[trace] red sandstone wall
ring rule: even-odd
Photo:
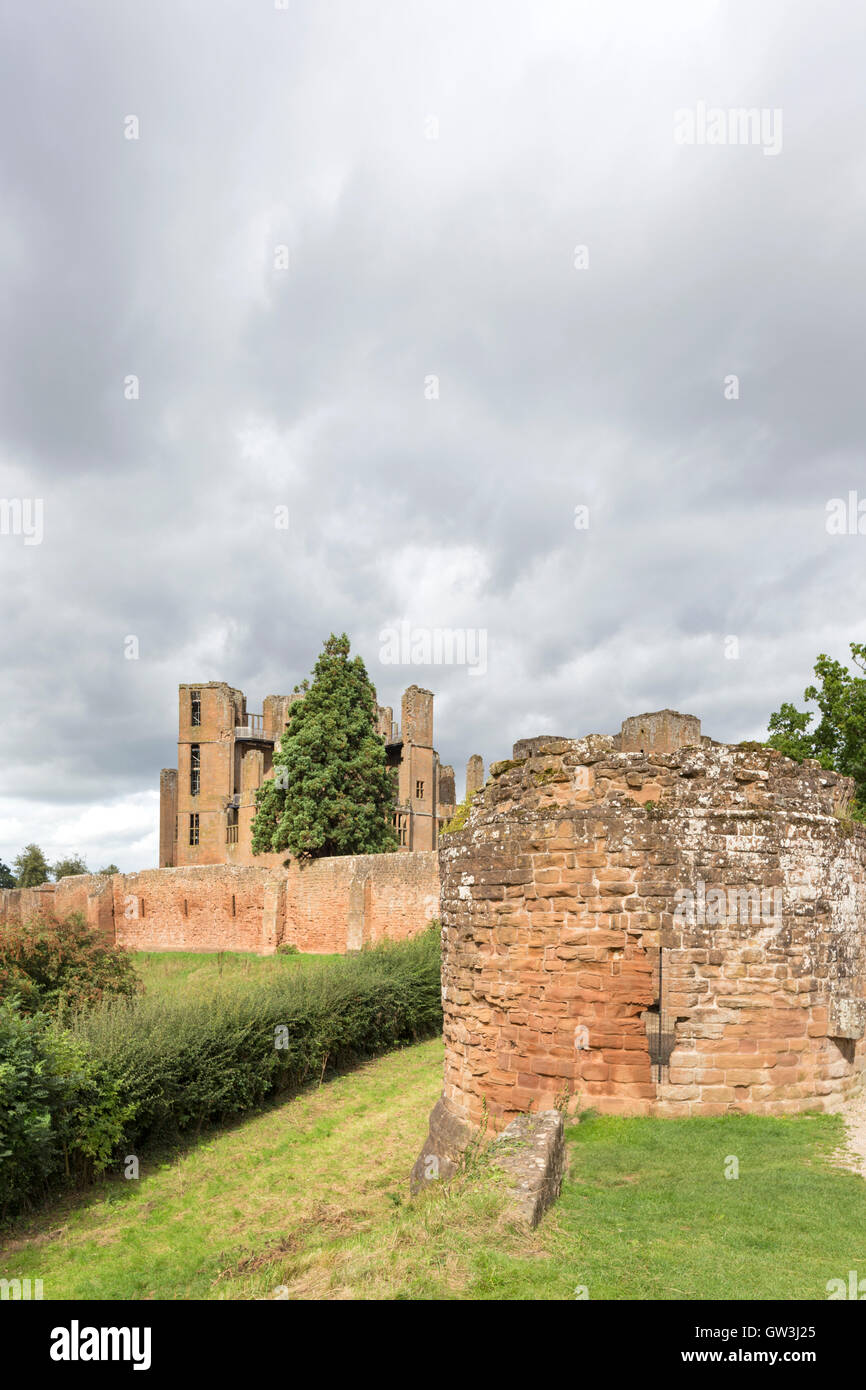
[[[264,918],[266,886],[272,876],[267,870],[219,865],[148,870],[135,874],[116,876],[113,881],[114,916],[117,943],[135,950],[163,951],[180,950],[203,952],[226,950],[266,953],[275,949],[274,923],[267,930]]]
[[[285,940],[298,945],[302,952],[337,952],[342,954],[385,939],[400,940],[416,935],[438,912],[438,855],[432,851],[339,857],[314,860],[301,867],[295,860],[288,871]]]
[[[288,870],[281,867],[284,856],[265,856],[264,866],[210,865],[155,869],[110,878],[96,875],[75,876],[38,889],[4,890],[0,896],[0,925],[37,919],[64,918],[71,912],[81,912],[95,931],[133,950],[239,951],[271,954],[281,942],[295,943],[302,952],[345,953],[386,939],[397,940],[415,936],[438,911],[438,859],[434,851],[317,859],[302,867],[294,860]]]
[[[111,876],[92,874],[65,877],[55,884],[53,898],[53,913],[56,920],[63,921],[72,913],[80,913],[91,927],[103,940],[113,942],[115,938],[113,907],[113,881]]]
[[[47,920],[53,916],[54,884],[48,884],[35,888],[0,890],[0,925],[15,926],[38,920]]]
[[[19,925],[37,921],[64,920],[72,913],[80,913],[92,928],[106,940],[114,941],[114,928],[112,906],[111,877],[103,875],[88,874],[67,877],[54,884],[44,884],[37,888],[4,890],[0,891],[0,925]]]

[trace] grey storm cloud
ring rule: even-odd
[[[819,650],[845,658],[849,641],[864,639],[864,537],[827,534],[826,501],[866,487],[863,440],[864,32],[855,9],[837,2],[795,17],[784,3],[602,3],[385,0],[273,3],[20,3],[8,7],[0,66],[0,497],[44,500],[43,543],[0,534],[2,594],[0,858],[8,860],[26,840],[134,869],[155,862],[158,768],[173,763],[177,683],[221,678],[246,690],[252,707],[307,675],[328,632],[348,631],[386,704],[413,680],[437,692],[436,745],[459,777],[469,753],[503,757],[517,736],[614,730],[627,714],[668,705],[699,714],[714,737],[760,737],[771,709],[801,694]],[[488,632],[488,672],[382,663],[382,631],[400,622]],[[698,105],[781,111],[781,149],[677,145],[673,117]],[[589,507],[589,529],[575,529],[575,507]],[[289,530],[274,527],[275,507],[288,507]],[[138,660],[123,656],[128,635],[138,638]]]

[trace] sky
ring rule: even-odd
[[[866,478],[863,444],[866,19],[851,3],[526,0],[135,0],[9,0],[0,55],[0,682],[0,858],[8,864],[26,843],[130,871],[156,865],[159,768],[176,764],[177,684],[221,680],[245,690],[251,711],[308,675],[329,632],[347,632],[386,705],[413,682],[435,692],[435,746],[462,786],[467,757],[505,758],[518,737],[616,732],[627,715],[668,707],[700,716],[705,735],[729,741],[761,737],[782,700],[800,701],[819,652],[847,661],[850,642],[866,640]]]

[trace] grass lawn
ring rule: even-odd
[[[229,952],[209,953],[171,952],[133,952],[134,967],[143,980],[148,994],[174,999],[206,994],[238,984],[268,979],[275,975],[306,969],[332,957],[310,954],[276,954],[269,956]]]
[[[409,1203],[406,1182],[441,1085],[442,1044],[434,1041],[395,1051],[160,1159],[143,1158],[139,1181],[114,1178],[20,1226],[0,1246],[0,1276],[43,1278],[45,1299],[241,1299],[274,1297],[280,1287],[293,1299],[572,1299],[582,1285],[592,1299],[776,1298],[826,1299],[826,1281],[866,1267],[866,1181],[831,1165],[830,1155],[843,1139],[842,1120],[825,1116],[659,1120],[589,1116],[569,1130],[570,1170],[560,1201],[534,1233],[515,1226],[504,1214],[504,1190],[483,1163],[461,1183]],[[739,1178],[725,1179],[729,1155],[739,1161]]]

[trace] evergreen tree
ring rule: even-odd
[[[14,888],[16,885],[16,880],[14,875],[7,865],[2,861],[0,861],[0,889],[7,888]]]
[[[398,847],[392,821],[395,792],[393,777],[387,767],[384,741],[376,731],[376,695],[360,656],[350,660],[349,637],[330,635],[315,665],[312,682],[303,697],[290,706],[288,728],[274,757],[274,777],[266,779],[257,795],[252,841],[253,853],[286,850],[300,858],[391,851]]]
[[[39,886],[49,880],[50,874],[50,869],[44,854],[36,844],[30,844],[17,856],[13,863],[16,874],[16,887],[30,887]]]

